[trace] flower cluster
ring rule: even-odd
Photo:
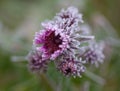
[[[104,57],[103,52],[103,46],[100,45],[95,42],[94,36],[90,35],[90,34],[85,35],[86,31],[81,30],[80,24],[83,23],[82,16],[83,15],[79,13],[77,8],[73,7],[70,7],[66,10],[64,10],[64,9],[53,18],[53,20],[44,22],[41,24],[43,28],[43,29],[38,32],[35,33],[35,37],[33,41],[33,51],[30,52],[28,56],[29,66],[30,70],[34,72],[38,72],[46,70],[47,64],[50,62],[54,61],[55,64],[58,70],[67,76],[81,76],[81,75],[85,70],[85,63],[98,64],[98,63],[103,61]],[[87,43],[88,45],[85,44]]]

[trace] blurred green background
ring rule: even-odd
[[[120,0],[0,0],[0,91],[120,91],[120,38],[119,40],[120,34]],[[106,58],[104,64],[101,64],[99,68],[92,67],[88,67],[88,70],[93,73],[83,74],[82,78],[77,77],[75,79],[71,77],[69,78],[64,76],[56,70],[52,62],[49,66],[48,71],[46,74],[37,75],[37,76],[31,73],[28,69],[26,63],[27,63],[24,58],[32,47],[32,42],[34,35],[36,31],[40,30],[40,23],[45,20],[48,19],[52,19],[54,15],[58,12],[63,8],[67,8],[69,6],[74,6],[78,7],[79,11],[83,14],[83,18],[85,21],[86,28],[89,29],[88,28],[92,30],[97,39],[104,40],[106,44],[105,51]]]

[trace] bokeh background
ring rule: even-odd
[[[0,0],[0,91],[120,91],[120,9],[120,0]],[[83,18],[85,22],[85,29],[90,29],[96,37],[97,39],[101,40],[105,40],[106,45],[104,54],[106,55],[105,62],[101,64],[99,68],[93,67],[88,67],[89,72],[87,74],[83,74],[82,78],[77,77],[75,79],[71,77],[69,78],[64,76],[56,70],[52,62],[49,66],[48,71],[46,74],[36,75],[32,74],[28,69],[27,64],[27,60],[26,62],[25,57],[31,49],[32,47],[32,42],[34,35],[36,31],[40,30],[40,23],[45,20],[47,19],[49,20],[53,18],[53,16],[63,8],[67,8],[69,6],[74,6],[78,7],[79,11],[83,14]]]

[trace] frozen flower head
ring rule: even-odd
[[[47,59],[51,59],[53,60],[57,57],[65,50],[70,46],[68,44],[69,40],[69,36],[67,35],[63,32],[60,31],[62,30],[58,28],[57,25],[53,24],[52,25],[50,21],[49,23],[45,23],[43,24],[44,30],[43,29],[41,33],[41,31],[36,33],[34,41],[35,46],[36,44],[36,49],[41,52],[42,52],[42,58]]]
[[[32,53],[31,51],[27,57],[29,61],[29,62],[28,66],[31,71],[36,73],[37,72],[46,71],[46,69],[48,61],[46,60],[42,60],[41,53],[40,53],[36,51],[32,51]]]
[[[65,10],[63,10],[54,17],[53,20],[44,22],[42,24],[43,29],[37,32],[36,32],[33,43],[34,48],[32,52],[29,55],[29,67],[32,71],[36,71],[38,72],[46,68],[47,66],[45,65],[52,61],[53,60],[60,72],[67,76],[81,76],[81,72],[82,74],[85,70],[85,66],[82,64],[86,62],[88,63],[95,64],[97,65],[98,62],[102,62],[102,61],[104,58],[103,52],[102,54],[103,49],[102,45],[96,44],[97,43],[92,43],[91,40],[94,40],[94,36],[91,36],[86,30],[81,30],[81,28],[80,24],[83,23],[82,16],[83,15],[79,13],[77,8],[73,7],[70,7]],[[83,44],[87,42],[87,43],[89,45]]]
[[[66,10],[62,9],[60,13],[57,14],[56,19],[61,20],[66,20],[66,22],[70,22],[71,24],[69,26],[75,23],[81,22],[82,23],[83,22],[82,18],[82,14],[79,13],[77,8],[73,7],[70,7]]]
[[[91,41],[89,46],[84,54],[83,58],[84,56],[84,58],[87,62],[88,63],[95,64],[98,68],[98,65],[99,63],[103,63],[103,61],[105,57],[103,53],[104,45],[104,43],[103,42],[97,43],[95,41]]]
[[[55,17],[56,23],[59,24],[59,27],[65,30],[62,31],[69,33],[70,34],[76,32],[74,31],[79,31],[80,30],[78,25],[79,23],[83,23],[82,16],[83,15],[79,13],[77,8],[73,7],[70,7],[66,10],[62,9],[60,13],[58,13]]]
[[[73,77],[80,76],[81,78],[81,74],[85,71],[85,67],[79,62],[81,61],[76,61],[75,59],[71,58],[72,59],[68,58],[65,58],[64,60],[60,62],[58,66],[58,70],[64,74],[66,76],[75,76]]]

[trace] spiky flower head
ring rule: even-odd
[[[63,60],[59,62],[58,69],[58,70],[64,74],[66,76],[72,76],[76,77],[77,76],[81,77],[81,74],[85,71],[85,67],[80,61],[76,60],[73,58],[64,58]]]
[[[41,52],[42,52],[42,58],[45,59],[51,59],[53,60],[57,57],[65,50],[68,48],[69,48],[69,43],[68,45],[69,40],[69,36],[67,35],[63,32],[61,32],[61,28],[60,30],[57,25],[53,23],[49,22],[48,23],[44,23],[43,25],[44,29],[43,28],[42,32],[40,31],[35,34],[34,45],[35,45],[37,50]]]
[[[53,20],[44,22],[42,24],[43,29],[35,33],[35,37],[33,41],[33,45],[34,47],[33,51],[29,54],[29,66],[31,70],[39,72],[42,69],[46,68],[46,64],[52,61],[54,61],[55,64],[57,64],[57,68],[58,68],[60,72],[67,76],[81,76],[81,72],[82,74],[85,70],[85,66],[83,65],[83,61],[86,60],[86,62],[91,61],[89,62],[94,63],[96,64],[95,60],[103,59],[103,56],[101,50],[102,52],[102,47],[101,49],[97,49],[101,47],[94,47],[94,46],[91,42],[90,44],[90,40],[94,40],[94,36],[92,36],[89,34],[85,35],[86,31],[82,31],[80,26],[79,25],[84,22],[83,21],[82,18],[82,14],[79,13],[77,8],[73,7],[69,7],[67,10],[63,10],[54,17]],[[87,42],[88,44],[88,46],[87,46],[83,44]],[[91,51],[91,50],[95,52],[93,54]],[[100,53],[102,56],[98,56]],[[85,47],[86,47],[84,50],[82,49]],[[88,56],[91,55],[92,53],[92,56]],[[97,58],[96,56],[97,55]],[[91,58],[88,58],[89,57]]]
[[[79,26],[78,25],[79,23],[83,23],[82,16],[83,15],[79,13],[77,8],[73,7],[70,7],[66,10],[62,9],[60,13],[58,13],[55,17],[56,23],[57,23],[60,25],[58,26],[65,30],[62,31],[65,31],[69,33],[73,33],[78,30],[79,30]]]
[[[89,43],[89,46],[83,56],[83,57],[86,61],[87,63],[96,64],[94,65],[98,67],[99,63],[103,63],[103,61],[105,57],[103,53],[104,47],[104,42],[96,43],[98,42],[92,41]]]
[[[28,66],[31,71],[35,73],[40,72],[46,71],[47,65],[49,61],[45,60],[42,59],[41,54],[40,52],[36,51],[32,51],[28,54],[27,58],[29,61],[29,62]]]

